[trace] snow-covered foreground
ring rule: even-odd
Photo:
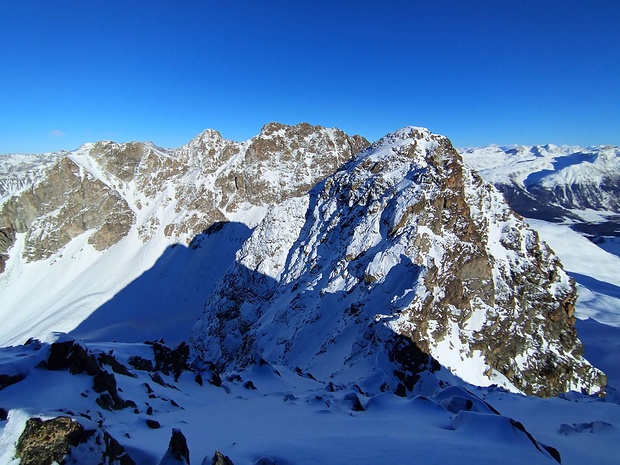
[[[616,464],[619,445],[620,405],[579,395],[552,399],[529,398],[490,388],[450,387],[430,397],[401,398],[390,392],[368,398],[353,387],[333,386],[281,366],[255,365],[235,376],[224,377],[222,386],[198,385],[192,372],[184,372],[176,383],[172,376],[161,376],[167,386],[158,385],[147,372],[132,370],[137,378],[116,374],[120,396],[136,401],[138,414],[130,408],[112,412],[99,408],[95,403],[91,377],[85,374],[72,375],[65,371],[51,371],[24,366],[24,360],[36,361],[44,358],[49,346],[37,350],[27,347],[3,349],[3,360],[12,359],[30,372],[24,381],[0,391],[0,405],[9,409],[9,421],[0,423],[0,464],[13,464],[14,446],[28,417],[68,415],[100,421],[103,427],[122,444],[138,464],[155,465],[165,453],[172,428],[180,429],[187,438],[191,463],[199,463],[219,449],[237,464],[253,464],[263,456],[284,464],[418,463],[435,464],[557,463],[541,444],[558,448],[564,464]],[[148,357],[149,345],[103,344],[89,347],[95,352],[113,350],[116,357],[125,363],[130,353]],[[146,419],[155,420],[162,426],[156,430],[147,426]]]
[[[172,428],[180,429],[187,438],[192,463],[199,463],[218,449],[230,457],[235,464],[254,464],[263,456],[282,464],[427,463],[493,464],[498,463],[556,463],[549,453],[518,427],[518,421],[535,441],[558,449],[564,464],[615,464],[620,453],[620,399],[615,388],[620,384],[620,367],[615,357],[620,339],[620,280],[617,274],[620,260],[566,227],[536,221],[531,223],[562,259],[568,272],[578,281],[580,297],[577,303],[578,327],[588,359],[608,373],[610,384],[608,399],[600,399],[573,393],[550,399],[527,397],[496,389],[464,385],[472,394],[457,386],[407,400],[389,392],[369,398],[352,386],[334,386],[283,366],[255,365],[243,372],[224,374],[222,387],[196,383],[194,373],[185,371],[176,383],[172,376],[161,375],[167,386],[158,385],[147,372],[132,370],[137,378],[116,374],[120,396],[136,402],[138,414],[131,408],[108,412],[94,402],[93,378],[85,374],[72,375],[67,371],[49,371],[34,367],[48,355],[48,343],[38,350],[31,345],[0,349],[0,365],[4,374],[28,373],[23,381],[0,390],[0,406],[9,412],[8,421],[0,421],[0,465],[14,464],[15,444],[29,416],[52,418],[60,415],[89,416],[118,440],[138,464],[157,464],[167,449]],[[92,353],[111,352],[126,365],[130,355],[152,356],[150,345],[117,343],[87,343]],[[162,426],[157,430],[147,426],[146,419],[154,419]],[[179,327],[171,327],[172,340],[178,338]],[[365,410],[354,409],[356,396]],[[488,402],[499,415],[480,400]]]

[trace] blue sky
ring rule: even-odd
[[[456,146],[499,144],[620,144],[620,2],[613,0],[463,1],[326,1],[104,0],[3,0],[0,4],[0,153],[24,153],[76,148],[84,142],[105,139],[120,141],[149,140],[167,148],[181,146],[207,127],[219,130],[227,139],[246,140],[259,132],[263,124],[272,121],[293,124],[303,121],[361,134],[371,140],[406,125],[423,126],[450,137]]]

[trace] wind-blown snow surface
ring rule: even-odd
[[[137,402],[136,413],[130,408],[112,412],[101,408],[93,401],[97,394],[92,387],[92,378],[85,374],[73,375],[66,371],[50,371],[33,367],[46,357],[50,347],[44,344],[40,349],[33,345],[2,349],[2,369],[9,367],[28,376],[25,380],[0,391],[0,405],[9,410],[9,419],[0,423],[0,465],[16,465],[14,445],[28,417],[88,416],[119,441],[139,465],[155,465],[165,453],[172,429],[180,429],[187,438],[191,463],[199,463],[218,449],[230,457],[236,465],[256,463],[262,456],[283,464],[417,463],[508,464],[536,463],[557,464],[539,442],[558,449],[565,465],[589,463],[616,464],[619,447],[620,405],[577,394],[553,399],[530,398],[492,388],[448,387],[429,397],[401,398],[390,392],[368,397],[353,386],[336,385],[313,379],[310,373],[296,372],[285,366],[253,365],[244,371],[223,376],[221,388],[210,384],[198,385],[192,372],[183,372],[177,382],[172,377],[162,374],[164,385],[156,383],[149,373],[131,369],[133,377],[116,374],[120,396]],[[152,359],[151,347],[140,344],[89,344],[92,353],[110,352],[125,365],[132,354]],[[147,426],[146,420],[156,420],[161,427],[155,430]],[[530,436],[516,422],[522,423]]]

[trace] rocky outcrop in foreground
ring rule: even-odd
[[[27,420],[25,428],[20,437],[16,447],[16,457],[21,460],[21,465],[39,465],[56,463],[62,465],[135,465],[135,463],[120,444],[114,438],[94,424],[86,426],[74,419],[63,416],[44,421],[40,418],[34,417]]]

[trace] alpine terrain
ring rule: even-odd
[[[362,137],[304,123],[292,127],[272,122],[248,142],[233,142],[208,129],[180,149],[165,149],[150,143],[91,142],[72,152],[0,157],[0,464],[211,464],[490,463],[615,463],[620,443],[620,368],[614,358],[620,324],[620,259],[614,252],[613,225],[618,215],[618,148],[492,147],[457,151],[447,138],[413,126],[400,129],[371,144]]]

